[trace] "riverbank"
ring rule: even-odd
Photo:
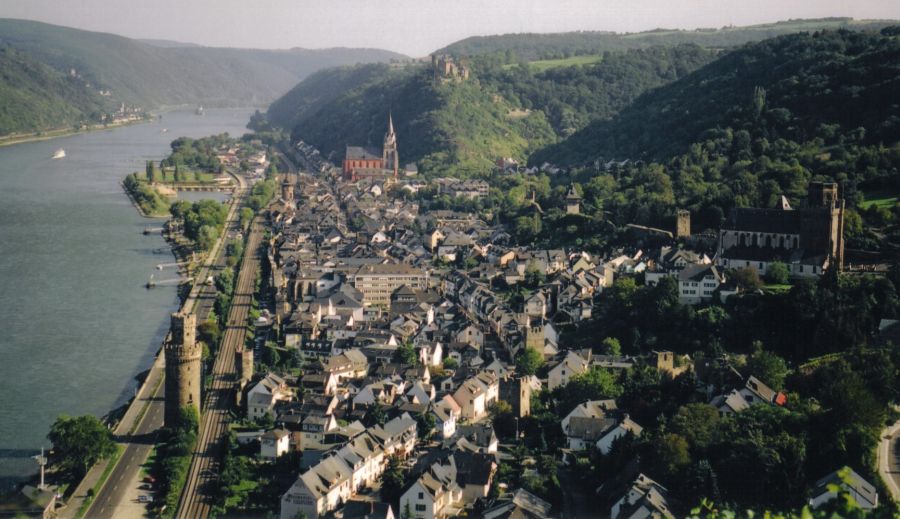
[[[77,129],[69,128],[63,128],[52,130],[48,130],[24,134],[16,134],[0,136],[0,147],[2,147],[31,142],[43,141],[75,135],[116,129],[156,121],[157,117],[146,118],[146,119],[116,123],[90,125],[86,128]]]

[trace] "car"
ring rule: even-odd
[[[138,487],[142,490],[152,490],[152,485],[149,483],[145,483],[139,486],[141,487]]]
[[[149,495],[141,495],[138,497],[138,501],[142,503],[152,503],[153,501],[153,497]]]

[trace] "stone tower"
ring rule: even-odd
[[[389,126],[388,131],[385,135],[383,149],[383,168],[392,172],[393,179],[397,179],[399,170],[399,159],[397,147],[397,138],[393,126],[392,115],[389,114]]]
[[[164,345],[166,367],[165,378],[165,412],[164,421],[166,427],[174,427],[178,425],[181,409],[188,406],[195,407],[199,416],[200,406],[200,396],[201,364],[202,346],[195,341],[196,327],[196,316],[191,313],[176,312],[171,315],[171,340]]]
[[[676,238],[683,238],[691,236],[691,225],[690,221],[691,219],[690,212],[686,210],[677,210],[676,234]]]
[[[254,358],[253,349],[249,348],[239,347],[235,353],[235,364],[239,385],[244,386],[253,377],[254,369]]]
[[[544,327],[543,323],[539,321],[537,324],[531,323],[530,319],[525,328],[525,348],[532,349],[543,355],[544,353],[545,340]]]
[[[568,192],[566,196],[566,210],[567,214],[580,214],[580,210],[582,198],[577,192],[573,183],[569,188]]]
[[[294,186],[290,179],[289,175],[285,173],[281,186],[281,196],[282,200],[288,203],[293,202],[294,196]]]

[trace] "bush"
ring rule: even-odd
[[[776,284],[785,284],[789,281],[790,273],[787,265],[781,262],[773,262],[769,267],[766,274],[766,278],[769,283]]]

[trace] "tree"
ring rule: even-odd
[[[678,471],[691,463],[691,458],[687,441],[683,436],[673,433],[666,433],[653,444],[653,457],[657,467],[662,473],[670,475],[675,475]]]
[[[736,269],[730,271],[728,277],[734,281],[737,285],[739,287],[744,290],[757,290],[763,286],[763,284],[759,277],[757,270],[751,267],[746,267],[742,268]]]
[[[777,262],[777,261],[770,264],[766,274],[767,281],[773,284],[786,284],[789,280],[790,273],[788,267],[782,262]]]
[[[451,357],[446,357],[448,358],[443,359],[443,367],[446,369],[454,369],[458,368],[459,364],[457,360],[456,359]]]
[[[411,343],[405,342],[399,346],[394,355],[394,360],[401,364],[416,365],[418,360],[417,352]]]
[[[405,483],[405,473],[401,461],[398,456],[394,455],[388,458],[387,466],[381,477],[381,496],[384,501],[390,503],[394,503],[398,501]]]
[[[521,375],[535,375],[540,368],[544,365],[544,359],[541,353],[531,348],[525,348],[516,358],[516,370]]]
[[[243,207],[240,211],[240,224],[241,228],[245,230],[249,227],[250,223],[253,219],[254,213],[253,209],[247,207]]]
[[[416,419],[417,423],[417,431],[420,439],[426,439],[430,438],[434,431],[436,422],[434,414],[430,412],[427,412],[417,415]]]
[[[219,232],[216,228],[210,225],[205,225],[200,228],[200,231],[196,241],[198,247],[202,250],[211,250],[218,238]]]
[[[177,200],[171,204],[170,209],[170,213],[174,219],[183,219],[190,209],[192,204],[186,200]]]
[[[754,344],[754,352],[748,357],[747,364],[747,374],[754,376],[773,389],[779,392],[784,386],[784,382],[789,370],[785,360],[773,353],[764,350],[761,342],[757,341]]]
[[[56,419],[48,434],[48,438],[53,445],[53,455],[58,458],[59,465],[65,470],[69,470],[76,476],[80,476],[86,473],[89,468],[101,459],[111,456],[115,451],[116,447],[110,432],[102,422],[93,415],[84,415],[76,417],[61,415]]]
[[[692,449],[706,449],[712,440],[720,419],[718,410],[709,404],[701,403],[690,403],[679,408],[672,421],[672,430],[686,438]]]
[[[605,355],[620,356],[621,354],[621,346],[619,340],[611,337],[607,337],[602,341],[601,346],[601,350]]]

